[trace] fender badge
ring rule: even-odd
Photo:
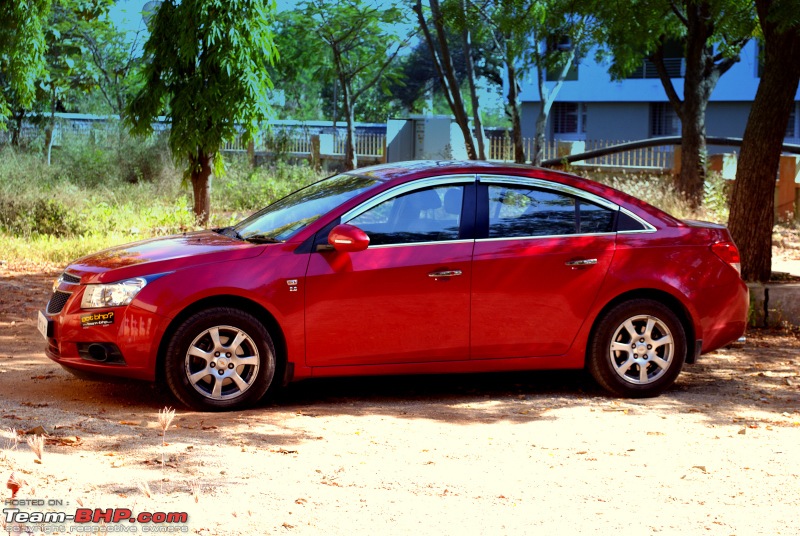
[[[298,288],[297,289],[298,280],[296,279],[289,279],[285,281],[289,287],[289,291],[292,292],[297,292]]]

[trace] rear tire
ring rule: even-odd
[[[620,397],[640,398],[657,396],[673,384],[680,372],[687,355],[687,346],[685,329],[677,315],[662,303],[647,299],[635,299],[620,304],[612,308],[599,321],[590,344],[588,359],[588,369],[600,386],[611,393]]]
[[[216,307],[196,313],[183,322],[172,337],[166,351],[165,368],[166,382],[172,392],[182,403],[196,410],[207,411],[237,410],[251,406],[261,399],[273,383],[276,366],[275,348],[271,338],[265,327],[253,316],[239,309]]]

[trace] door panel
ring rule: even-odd
[[[614,252],[614,235],[477,241],[473,263],[472,332],[471,355],[473,359],[561,355],[569,349],[606,274]],[[568,266],[568,262],[597,260],[597,263],[583,266]]]
[[[476,359],[551,356],[566,353],[578,332],[607,272],[614,254],[615,236],[613,229],[615,212],[611,209],[554,188],[550,189],[537,185],[505,183],[493,184],[488,180],[479,189],[478,227],[483,234],[476,242],[473,260],[471,331],[471,358]]]
[[[465,183],[462,177],[415,189],[400,187],[397,194],[350,216],[346,223],[357,226],[370,236],[371,244],[367,250],[355,253],[323,252],[312,254],[306,278],[306,321],[307,365],[314,366],[361,365],[469,359],[469,343],[471,260],[474,241],[471,235],[475,212],[475,183]]]
[[[312,255],[306,279],[306,309],[307,365],[319,366],[400,363],[468,359],[469,351],[469,324],[470,272],[473,241],[435,243],[372,248],[356,253],[326,252]],[[429,274],[444,271],[460,271],[462,275],[434,278]]]

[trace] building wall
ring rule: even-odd
[[[598,60],[593,50],[579,63],[577,80],[565,81],[556,98],[556,102],[585,103],[587,107],[585,139],[590,140],[631,140],[651,137],[652,128],[650,110],[651,103],[669,103],[659,79],[628,79],[616,81],[611,79],[607,71],[609,66],[607,60]],[[752,102],[755,96],[760,80],[758,76],[758,44],[752,39],[742,50],[739,61],[721,77],[711,97],[706,116],[707,133],[711,136],[742,137]],[[523,136],[530,137],[534,136],[536,115],[539,105],[539,95],[533,80],[522,81],[521,97],[523,120]],[[800,87],[796,94],[795,123],[793,135],[787,135],[786,141],[790,143],[800,141]],[[683,78],[674,78],[672,82],[678,94],[683,95]],[[548,138],[553,130],[548,124]],[[553,87],[554,81],[547,84]]]
[[[608,60],[597,61],[596,49],[592,49],[578,66],[578,79],[571,81],[564,81],[556,100],[567,102],[667,102],[666,94],[658,78],[613,80],[607,72],[610,65]],[[758,45],[752,40],[744,46],[738,62],[720,78],[711,98],[711,102],[744,102],[753,100],[760,80],[758,76]],[[523,81],[521,85],[520,101],[533,103],[540,100],[534,77]],[[673,78],[672,82],[678,94],[683,95],[683,78]],[[800,100],[800,87],[796,94],[796,100]],[[553,87],[556,82],[547,82],[548,86]]]
[[[712,136],[737,137],[742,138],[750,111],[751,106],[751,102],[711,102],[707,108],[706,119],[707,135]]]
[[[587,104],[587,126],[586,139],[591,140],[626,141],[645,139],[649,137],[650,110],[649,103],[606,103],[592,102]]]
[[[651,127],[650,122],[650,103],[610,103],[588,102],[587,107],[587,117],[586,140],[637,140],[650,138]],[[707,108],[706,123],[708,136],[742,138],[751,106],[751,102],[711,102]],[[522,119],[523,137],[532,138],[535,133],[535,123],[539,108],[539,103],[527,102],[522,104]],[[551,124],[548,124],[548,139],[552,138]],[[721,148],[713,148],[713,152],[719,152]]]

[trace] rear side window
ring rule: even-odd
[[[489,238],[503,238],[553,236],[605,233],[613,232],[615,216],[615,211],[585,200],[564,193],[519,185],[490,185],[488,189],[489,199]]]
[[[602,233],[607,233],[613,231],[615,212],[608,209],[582,199],[579,203],[580,208],[579,229],[579,233],[583,234]]]
[[[489,238],[531,237],[575,234],[578,230],[575,199],[566,195],[544,190],[514,185],[490,185],[488,189],[489,199]]]

